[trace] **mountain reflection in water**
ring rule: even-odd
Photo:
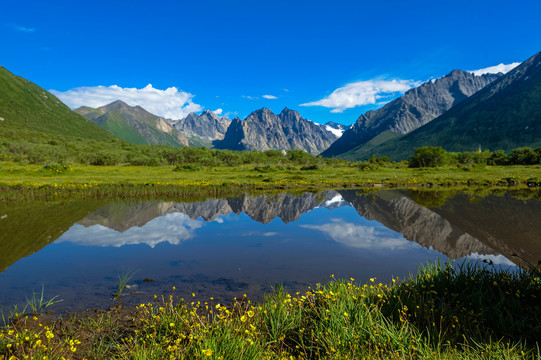
[[[298,194],[245,195],[239,198],[210,199],[192,203],[158,201],[122,202],[77,201],[53,204],[29,203],[0,209],[0,272],[0,307],[18,303],[43,284],[47,290],[65,299],[63,309],[77,310],[93,306],[111,306],[110,293],[116,288],[116,275],[127,270],[138,270],[132,281],[138,286],[138,295],[130,297],[135,304],[154,293],[165,293],[175,286],[183,297],[194,292],[203,297],[218,296],[227,299],[246,293],[255,300],[261,300],[262,292],[268,292],[273,284],[282,283],[292,291],[302,291],[309,285],[325,281],[331,273],[346,277],[353,276],[362,282],[375,275],[382,281],[389,281],[392,276],[405,276],[430,259],[485,259],[505,266],[536,264],[541,257],[541,243],[538,239],[541,225],[537,220],[541,210],[541,202],[535,199],[519,200],[507,193],[480,197],[464,194],[445,194],[442,201],[432,201],[442,194],[401,190],[388,190],[367,194],[347,190]],[[153,278],[153,282],[143,282],[143,278]]]

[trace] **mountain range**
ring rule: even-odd
[[[226,118],[221,118],[211,111],[207,110],[198,115],[192,112],[186,117],[176,121],[162,118],[152,114],[139,106],[131,106],[119,100],[99,108],[81,107],[74,111],[119,138],[132,143],[141,144],[157,144],[175,146],[203,146],[234,150],[259,150],[263,151],[273,149],[283,150],[298,149],[317,155],[327,148],[331,143],[339,137],[346,127],[342,125],[331,123],[320,125],[301,117],[299,113],[286,108],[278,115],[265,108],[255,111],[244,120],[237,118],[230,120]]]
[[[346,159],[366,159],[372,154],[389,156],[392,160],[403,160],[414,153],[415,148],[426,146],[440,146],[449,151],[476,151],[480,146],[484,149],[509,151],[516,148],[525,146],[536,147],[541,146],[541,53],[537,53],[509,72],[458,103],[428,123],[404,135],[394,133],[389,137],[389,132],[378,135],[387,138],[376,141],[377,137],[363,145],[342,148],[339,156]],[[330,151],[323,154],[328,155]]]
[[[53,95],[35,84],[0,67],[0,137],[7,139],[41,139],[46,143],[50,137],[65,137],[104,141],[126,141],[139,144],[159,144],[173,146],[203,146],[234,150],[277,150],[300,149],[315,155],[356,160],[368,159],[372,154],[389,156],[393,161],[406,159],[420,146],[440,146],[449,151],[472,151],[478,148],[507,151],[524,146],[541,147],[541,53],[537,53],[506,74],[486,74],[479,76],[459,70],[454,70],[444,77],[427,82],[376,110],[362,114],[350,128],[330,122],[322,126],[304,118],[296,111],[285,108],[279,115],[265,108],[254,111],[243,120],[221,118],[209,110],[200,114],[190,113],[186,118],[174,121],[154,115],[139,106],[131,106],[119,100],[98,108],[81,107],[72,111]]]
[[[301,149],[311,154],[318,155],[337,139],[336,135],[322,126],[306,119],[302,118],[298,112],[287,108],[277,115],[267,108],[263,108],[252,113],[244,120],[237,118],[233,119],[227,131],[223,140],[214,142],[215,147],[219,149],[244,150],[267,150],[276,149],[280,150]]]
[[[322,156],[336,156],[347,152],[353,149],[366,151],[372,147],[388,140],[410,132],[428,123],[503,75],[504,74],[486,74],[479,76],[459,70],[455,70],[441,78],[427,82],[416,88],[409,90],[402,96],[392,101],[381,108],[361,115],[348,131],[339,139],[323,152]]]
[[[484,149],[509,151],[516,148],[526,146],[534,148],[541,146],[541,53],[537,53],[517,67],[429,123],[402,137],[390,141],[375,148],[371,152],[378,154],[384,154],[395,159],[403,159],[413,154],[415,148],[423,146],[440,146],[449,151],[474,151],[480,147]]]

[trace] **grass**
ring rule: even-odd
[[[20,310],[16,305],[10,311],[10,313],[7,318],[3,311],[0,310],[2,319],[4,325],[8,324],[10,318],[16,318],[20,316],[24,316],[29,313],[33,315],[41,314],[49,307],[64,300],[58,299],[58,295],[51,298],[47,301],[44,295],[44,286],[42,285],[41,293],[40,293],[39,297],[36,297],[37,293],[33,291],[31,299],[27,298],[24,306]]]
[[[173,295],[156,297],[153,302],[139,305],[134,309],[88,312],[61,319],[44,316],[26,316],[18,318],[0,331],[0,355],[7,359],[13,356],[17,358],[130,359],[415,359],[535,359],[541,356],[538,342],[541,337],[541,307],[537,304],[541,294],[541,278],[538,269],[524,270],[512,273],[470,263],[457,267],[435,263],[420,268],[418,274],[407,279],[395,279],[389,284],[380,284],[374,278],[363,284],[356,283],[354,279],[338,280],[332,276],[329,283],[315,285],[304,293],[288,294],[280,286],[259,305],[243,297],[228,304],[218,304],[211,298],[205,302],[188,299],[178,299]]]
[[[234,167],[168,166],[102,166],[80,165],[63,166],[22,164],[11,162],[0,162],[0,200],[13,201],[26,197],[34,198],[105,197],[129,198],[151,196],[184,196],[197,193],[211,196],[251,190],[324,189],[356,188],[386,186],[391,187],[468,187],[476,186],[489,187],[518,187],[539,186],[541,176],[541,166],[495,166],[464,168],[449,167],[414,169],[392,164],[370,168],[355,165],[341,166],[320,165],[311,167],[299,165],[295,166],[263,166],[243,165]]]
[[[121,297],[123,290],[127,288],[128,282],[132,279],[136,272],[137,271],[131,272],[126,271],[121,274],[116,276],[118,277],[119,283],[117,289],[117,290],[113,295],[113,299],[121,301],[120,297]]]

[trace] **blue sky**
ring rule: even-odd
[[[541,50],[541,0],[491,1],[462,0],[452,1],[339,1],[203,1],[46,1],[2,0],[0,23],[0,64],[12,72],[51,90],[71,107],[84,104],[94,106],[117,95],[130,102],[136,102],[161,116],[180,117],[189,111],[216,110],[223,116],[245,118],[251,111],[265,106],[278,113],[286,106],[319,123],[330,121],[349,124],[367,110],[374,109],[410,88],[430,79],[442,76],[454,69],[475,70],[497,65],[520,62]]]

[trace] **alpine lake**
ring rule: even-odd
[[[134,201],[79,199],[64,201],[30,201],[0,204],[0,309],[7,313],[15,306],[22,310],[32,297],[62,300],[48,308],[57,314],[77,312],[92,308],[106,309],[116,304],[113,296],[122,280],[127,281],[120,298],[125,305],[133,305],[148,302],[156,295],[169,295],[205,301],[212,297],[223,302],[245,295],[255,301],[260,301],[280,283],[289,292],[305,291],[309,286],[330,281],[332,276],[366,282],[372,278],[389,283],[393,277],[405,278],[427,262],[476,262],[488,268],[504,268],[510,271],[537,265],[541,259],[541,202],[538,196],[528,196],[528,190],[475,193],[444,191],[373,189],[369,191],[333,190],[314,192],[245,194],[239,197],[211,198],[195,202],[171,201]]]

